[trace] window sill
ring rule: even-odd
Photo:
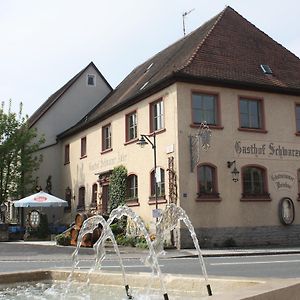
[[[209,127],[209,129],[215,129],[220,130],[224,129],[224,126],[218,125],[213,125],[207,124]],[[189,126],[192,128],[200,128],[201,124],[194,123]]]
[[[113,151],[113,148],[108,148],[110,149],[106,149],[101,152],[101,155],[104,154],[108,153]]]
[[[264,129],[260,129],[248,128],[243,128],[239,127],[238,130],[241,131],[249,132],[260,133],[268,133],[268,131]]]
[[[268,202],[272,200],[269,193],[263,193],[265,194],[260,194],[256,195],[252,194],[246,195],[248,194],[243,194],[240,200],[242,202],[248,202],[246,201],[253,202],[257,202],[255,201],[262,202]]]
[[[208,194],[210,193],[204,194],[199,194],[198,192],[196,200],[198,202],[219,202],[223,199],[221,197],[220,199],[219,193],[214,193]]]
[[[157,199],[157,204],[162,204],[167,203],[167,201],[165,197],[166,196],[159,196]],[[151,196],[150,198],[149,196],[148,204],[150,205],[154,205],[156,204],[156,200],[155,197]]]
[[[87,155],[83,155],[85,156],[81,156],[80,159],[83,159],[87,158]]]
[[[63,164],[66,165],[70,164],[70,161],[66,162]]]
[[[140,204],[138,198],[134,198],[130,199],[126,199],[125,201],[127,206],[130,207],[140,206]]]
[[[149,136],[153,136],[154,132],[155,132],[156,135],[166,132],[166,128],[162,128],[164,129],[160,129],[155,131],[150,132]]]
[[[125,146],[131,144],[138,142],[139,139],[138,138],[134,138],[136,139],[129,140],[124,143]]]
[[[196,198],[195,201],[198,202],[221,202],[222,198],[218,198],[210,197],[212,198],[208,197],[203,197],[199,198]]]

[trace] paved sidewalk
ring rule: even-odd
[[[212,257],[235,256],[271,255],[290,254],[295,254],[300,253],[300,247],[271,247],[262,247],[258,248],[232,248],[200,249],[204,257]],[[168,258],[191,257],[197,256],[198,254],[197,250],[193,249],[167,249],[162,257]],[[145,249],[130,247],[119,246],[120,253],[127,258],[131,258],[137,257],[141,255],[146,255],[149,251]],[[19,241],[9,242],[11,243],[31,245],[49,246],[58,247],[65,247],[63,246],[58,246],[55,241],[23,241]],[[112,246],[108,245],[106,248],[108,254],[114,254],[115,252]],[[75,246],[70,248],[75,249]]]

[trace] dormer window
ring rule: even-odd
[[[87,75],[87,85],[90,86],[96,86],[96,79],[95,75],[91,74]]]
[[[273,74],[273,73],[269,65],[265,64],[261,64],[260,66],[264,73],[267,74]]]

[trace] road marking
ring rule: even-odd
[[[291,260],[287,261],[283,260],[279,260],[275,261],[262,261],[244,262],[233,262],[215,263],[208,263],[213,266],[228,265],[243,265],[260,264],[267,264],[284,263],[299,263],[300,261],[300,260]]]
[[[150,267],[143,265],[124,265],[124,268],[150,268]],[[112,266],[104,265],[101,267],[106,268],[120,268],[120,265]],[[159,265],[160,268],[165,266],[163,265]]]

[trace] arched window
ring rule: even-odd
[[[96,182],[94,185],[93,183],[92,190],[92,194],[91,205],[92,207],[96,207],[97,205],[97,200],[98,190],[98,186]]]
[[[300,199],[300,169],[298,169],[297,172],[298,187],[298,202]]]
[[[127,177],[127,186],[126,197],[128,200],[133,199],[137,199],[138,197],[138,177],[134,174],[132,174]]]
[[[247,166],[242,168],[242,173],[243,195],[242,193],[243,198],[255,198],[253,199],[261,198],[265,198],[269,200],[270,196],[267,190],[266,173],[266,172],[265,168],[258,166]]]
[[[198,197],[201,198],[218,198],[219,196],[218,190],[217,187],[217,176],[216,167],[210,164],[200,164],[202,165],[198,165],[197,169],[198,187]]]
[[[71,211],[71,203],[72,195],[72,191],[68,186],[65,191],[65,201],[69,202],[68,203],[68,206],[64,208],[64,211],[67,212]]]
[[[157,184],[157,196],[160,197],[164,197],[165,195],[165,173],[164,169],[157,167],[156,174],[156,182],[155,179],[155,171],[154,169],[151,173],[151,197],[155,197],[155,181]]]
[[[80,210],[84,210],[85,208],[85,187],[80,187],[79,189],[78,204],[77,209]]]

